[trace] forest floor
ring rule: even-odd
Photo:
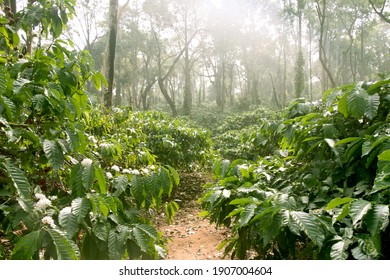
[[[167,247],[168,251],[167,260],[214,260],[229,259],[229,256],[223,257],[223,249],[218,251],[218,247],[223,240],[229,236],[229,231],[225,229],[216,228],[214,224],[210,224],[209,220],[198,217],[201,210],[200,205],[197,201],[202,194],[202,185],[211,179],[204,173],[181,173],[181,183],[173,193],[173,197],[178,203],[180,207],[176,214],[174,222],[169,225],[163,221],[158,221],[159,226],[159,230],[163,232],[165,237],[169,239]]]

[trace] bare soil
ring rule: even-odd
[[[210,179],[204,173],[183,173],[181,176],[181,183],[173,194],[173,198],[179,203],[180,208],[176,215],[175,221],[169,225],[164,222],[159,221],[159,230],[163,232],[168,241],[167,250],[168,248],[168,254],[166,259],[171,260],[215,260],[228,259],[228,256],[224,258],[223,250],[217,250],[220,243],[230,235],[228,229],[218,229],[206,219],[199,217],[200,207],[197,201],[202,194],[202,185]]]

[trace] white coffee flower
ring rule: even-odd
[[[35,208],[39,210],[44,210],[48,207],[51,206],[51,201],[45,197],[45,198],[40,199],[35,205]]]
[[[56,228],[56,226],[53,219],[51,218],[53,217],[48,216],[44,216],[46,217],[42,218],[42,220],[41,220],[43,224],[47,224],[51,226],[52,228]]]
[[[150,171],[146,168],[142,168],[141,171],[141,173],[145,174],[149,174]]]
[[[140,174],[139,170],[135,169],[134,168],[131,172],[132,175],[140,175]]]
[[[108,179],[112,179],[113,177],[113,176],[110,172],[106,172],[106,175]]]
[[[36,198],[40,200],[41,199],[46,199],[46,196],[45,195],[40,193],[36,193],[35,196]]]
[[[131,170],[127,169],[124,169],[123,168],[122,173],[127,174],[131,174]]]
[[[92,164],[92,160],[88,158],[85,158],[81,163],[81,164],[83,167],[87,167],[91,165]]]
[[[121,171],[120,170],[120,168],[116,165],[115,165],[111,167],[111,169],[117,172]]]
[[[105,143],[101,143],[100,145],[99,143],[99,147],[103,148],[107,148],[106,149],[110,147],[110,144]]]

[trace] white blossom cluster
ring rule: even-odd
[[[46,217],[43,217],[41,221],[42,221],[43,224],[46,224],[53,228],[56,228],[57,227],[55,223],[54,222],[53,218],[49,216],[44,216]]]
[[[124,174],[137,175],[144,174],[142,175],[147,175],[156,170],[156,167],[153,165],[148,166],[139,170],[137,169],[125,168],[121,170],[121,168],[117,165],[113,165],[110,169],[116,172],[121,172]],[[106,172],[106,175],[108,179],[112,179],[113,178],[113,174],[110,172]]]
[[[91,165],[92,164],[92,160],[88,158],[85,158],[81,163],[81,164],[83,167],[87,167]]]
[[[48,207],[52,205],[50,200],[43,194],[38,193],[34,195],[38,200],[36,204],[35,203],[35,208],[39,210],[44,210]]]

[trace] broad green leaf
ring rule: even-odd
[[[330,210],[337,207],[341,205],[343,205],[353,200],[353,198],[346,197],[342,198],[341,197],[337,197],[329,202],[326,208],[326,210]]]
[[[54,244],[56,249],[58,259],[61,260],[76,260],[77,258],[77,254],[79,254],[75,251],[75,247],[72,245],[70,240],[66,238],[65,234],[62,232],[58,230],[54,229],[47,229],[47,231],[52,238]]]
[[[360,200],[355,200],[351,202],[350,208],[349,211],[350,212],[349,214],[352,219],[353,225],[355,226],[367,213],[372,207],[371,202],[359,199]]]
[[[60,211],[58,218],[59,223],[61,227],[67,234],[71,240],[74,236],[79,230],[79,225],[76,217],[72,212],[70,207],[66,207]]]
[[[314,244],[320,247],[322,247],[325,237],[324,232],[321,225],[317,220],[317,217],[311,214],[305,213],[306,212],[301,212],[292,211],[290,214],[294,220],[299,226],[301,231],[302,231],[312,240]]]
[[[6,159],[3,163],[3,165],[13,183],[14,186],[18,194],[22,199],[26,200],[31,199],[31,186],[27,179],[24,175],[21,169],[14,163],[9,159]]]
[[[145,252],[146,254],[149,250],[149,239],[146,234],[143,230],[137,227],[134,227],[132,231],[136,244],[140,247],[141,251]]]
[[[105,176],[103,171],[101,167],[96,164],[94,164],[95,174],[95,176],[97,180],[99,187],[98,193],[99,191],[101,194],[105,194],[107,193],[107,189]]]
[[[245,198],[237,198],[232,200],[229,204],[232,205],[245,205],[253,203],[256,201],[253,197],[247,197]]]
[[[81,197],[85,192],[83,185],[83,171],[82,167],[80,163],[77,163],[72,167],[69,179],[69,184],[73,195]]]
[[[378,109],[380,105],[380,98],[379,94],[376,93],[372,95],[368,95],[367,99],[367,103],[364,115],[369,119],[372,120],[376,117]]]
[[[387,150],[378,155],[378,159],[381,161],[390,161],[390,150]]]
[[[338,221],[340,221],[346,217],[350,214],[350,203],[347,203],[346,205],[345,203],[341,210],[337,211],[336,212],[334,216],[332,218],[332,224],[333,224]]]
[[[123,256],[125,252],[126,248],[126,242],[129,234],[128,232],[128,228],[126,227],[121,227],[118,233],[115,229],[111,229],[109,233],[108,240],[108,246],[109,258],[113,260],[120,260]]]
[[[180,181],[180,177],[179,174],[176,169],[172,168],[171,166],[167,166],[167,168],[168,168],[173,179],[173,181],[175,185],[175,186],[179,185]]]
[[[167,169],[161,167],[156,175],[157,177],[155,182],[152,186],[154,190],[153,191],[154,195],[155,193],[155,198],[159,197],[162,193],[162,191],[169,196],[170,196],[171,193],[173,189],[173,185],[171,179],[171,178],[167,170]]]
[[[81,164],[82,166],[82,180],[83,186],[85,190],[89,190],[91,187],[95,178],[95,167],[91,160],[86,159],[85,158]]]
[[[338,111],[343,114],[346,119],[349,115],[348,106],[348,93],[345,93],[340,99],[338,103]]]
[[[239,222],[240,227],[242,227],[248,224],[251,218],[254,216],[256,208],[257,208],[257,204],[250,204],[245,207],[245,208],[241,213],[240,215]]]
[[[371,194],[388,189],[390,188],[390,164],[386,161],[379,161],[378,163],[377,174],[374,181],[374,185],[371,191]]]
[[[63,151],[60,145],[57,141],[51,140],[47,140],[46,138],[43,143],[43,149],[46,156],[53,170],[57,171],[62,168],[62,167],[64,163],[64,156]]]
[[[7,71],[3,64],[0,64],[0,96],[4,94],[6,90],[7,86]]]
[[[154,240],[157,240],[158,237],[157,232],[153,226],[145,224],[138,224],[134,226],[143,232],[147,235]]]
[[[78,134],[73,131],[68,129],[65,133],[66,133],[66,141],[67,141],[69,146],[72,150],[73,151],[77,151],[77,150],[80,146],[80,140]]]
[[[124,175],[119,175],[121,176],[116,177],[113,182],[114,187],[115,191],[115,196],[119,196],[125,191],[127,187],[129,182],[128,181],[128,177]]]
[[[34,255],[38,249],[38,240],[40,233],[39,231],[33,231],[20,238],[20,239],[15,245],[12,252],[11,257],[12,260],[32,260]]]
[[[349,244],[350,246],[350,241],[347,241],[343,239],[332,245],[330,255],[332,260],[346,260],[348,257],[348,251],[347,251]]]
[[[367,93],[364,89],[360,88],[356,88],[355,90],[349,93],[348,98],[348,110],[351,115],[354,116],[359,119],[363,117],[366,111],[367,105],[367,97],[368,97]]]
[[[373,237],[379,233],[387,227],[389,223],[389,206],[387,205],[373,205],[372,209],[368,212],[364,219],[364,221],[367,226],[367,228],[371,235]]]
[[[97,238],[102,241],[107,242],[109,234],[110,229],[109,226],[102,222],[99,222],[93,225],[95,226],[92,227],[92,231]]]
[[[360,137],[347,137],[349,138],[345,138],[340,140],[335,143],[335,146],[341,145],[357,141],[364,139]]]
[[[79,224],[81,223],[87,214],[90,210],[90,201],[86,198],[77,198],[73,200],[71,204],[72,212],[76,219]]]
[[[381,88],[385,85],[386,85],[390,83],[390,79],[384,79],[386,80],[382,80],[375,83],[369,87],[367,91],[370,93],[377,92],[379,88]]]
[[[109,213],[109,209],[108,205],[107,205],[105,200],[101,197],[98,197],[99,205],[99,207],[100,213],[104,215],[104,217],[107,217]]]

